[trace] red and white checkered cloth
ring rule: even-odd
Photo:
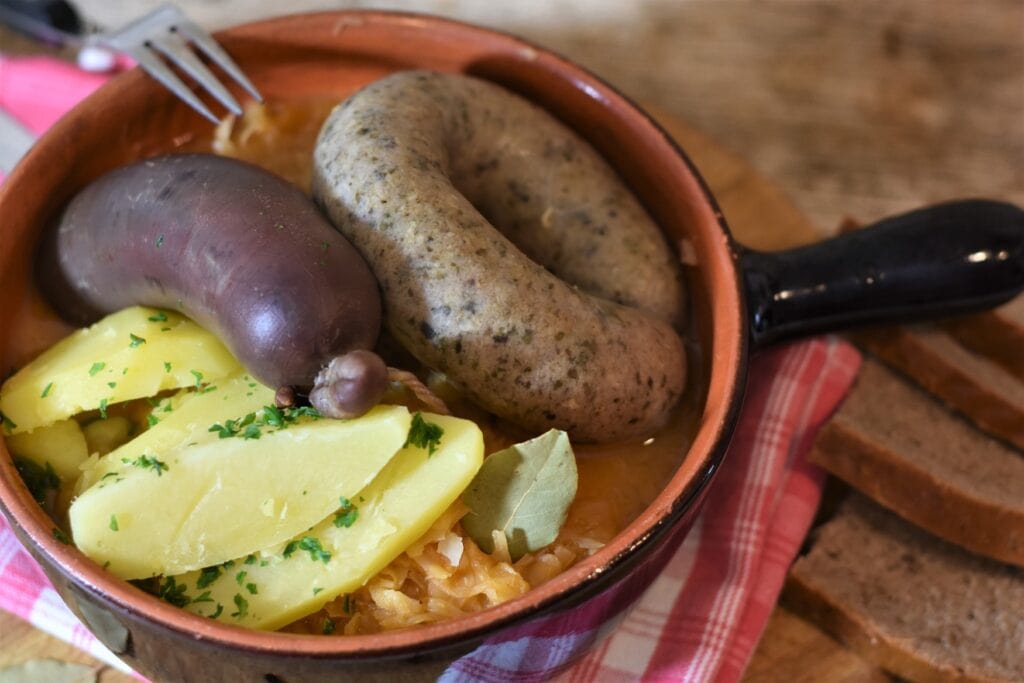
[[[752,360],[746,401],[730,450],[691,532],[665,568],[613,632],[568,671],[559,666],[567,654],[584,650],[598,640],[619,588],[612,589],[530,635],[511,633],[492,640],[453,664],[441,678],[444,682],[556,680],[575,683],[631,681],[713,681],[725,683],[739,679],[772,612],[786,572],[808,529],[820,498],[822,474],[804,460],[817,430],[846,392],[861,361],[853,347],[826,337],[765,351]],[[0,516],[0,607],[120,668],[126,668],[94,638],[63,605],[40,569],[22,548]],[[102,81],[64,64],[45,59],[6,59],[0,55],[0,106],[39,133]]]

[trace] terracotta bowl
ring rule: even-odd
[[[540,633],[584,609],[593,631],[589,641],[563,658],[566,666],[612,627],[659,572],[687,532],[723,456],[741,402],[748,345],[775,336],[773,322],[789,320],[785,311],[771,308],[778,272],[789,267],[734,245],[711,195],[688,159],[646,114],[595,76],[556,55],[512,37],[456,22],[423,16],[372,12],[340,12],[291,16],[242,26],[216,36],[267,97],[275,100],[329,94],[340,97],[392,71],[410,68],[469,73],[497,82],[537,102],[585,136],[625,178],[678,249],[685,242],[693,337],[700,350],[695,367],[696,431],[680,466],[646,510],[604,548],[559,576],[522,597],[474,615],[434,625],[371,636],[335,637],[306,636],[245,630],[198,617],[160,601],[109,574],[53,535],[53,524],[24,488],[5,449],[0,448],[0,504],[17,535],[42,566],[67,603],[104,644],[139,672],[159,681],[234,681],[393,680],[408,676],[437,675],[453,660],[488,642]],[[52,127],[0,188],[0,305],[4,332],[0,341],[0,374],[23,360],[12,357],[11,348],[47,338],[58,323],[38,313],[40,306],[32,279],[32,256],[41,231],[75,192],[105,171],[142,157],[175,150],[181,141],[209,131],[209,124],[136,69],[115,78]],[[755,325],[747,325],[746,290],[760,292],[750,303]],[[760,266],[755,274],[740,269],[748,261]]]
[[[439,18],[385,13],[341,12],[288,17],[242,26],[216,36],[268,99],[302,98],[329,93],[342,96],[390,72],[411,67],[469,73],[498,82],[541,104],[592,141],[630,183],[675,243],[687,237],[701,266],[691,274],[702,347],[716,349],[697,373],[714,377],[690,455],[651,506],[608,546],[539,589],[496,608],[463,619],[381,635],[334,638],[258,632],[219,624],[165,604],[107,573],[52,535],[53,524],[25,490],[6,452],[0,460],[0,500],[18,536],[45,569],[65,601],[110,649],[141,673],[160,681],[337,680],[339,673],[393,680],[397,675],[439,673],[447,664],[490,638],[536,631],[588,600],[599,624],[611,625],[663,566],[690,524],[707,483],[720,460],[742,385],[745,339],[735,268],[721,218],[693,168],[660,128],[630,102],[589,73],[555,55],[511,37]],[[208,133],[210,125],[137,69],[115,78],[51,128],[0,188],[0,212],[4,217],[0,256],[0,302],[5,328],[20,336],[41,332],[28,328],[35,297],[30,261],[40,232],[74,193],[103,172],[138,158],[170,151],[195,134]],[[0,345],[4,370],[12,366],[7,332]]]

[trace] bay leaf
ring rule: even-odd
[[[483,551],[490,553],[495,549],[491,532],[497,530],[505,533],[510,554],[513,561],[554,541],[566,519],[569,507],[576,495],[578,478],[575,459],[568,436],[564,431],[552,429],[538,437],[495,453],[486,458],[481,468],[463,495],[463,501],[471,511],[461,519],[463,528]]]

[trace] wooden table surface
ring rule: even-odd
[[[752,187],[760,188],[759,201],[723,201],[726,214],[752,246],[771,247],[805,239],[805,228],[830,233],[845,215],[868,221],[929,202],[965,196],[988,196],[1024,204],[1024,0],[690,0],[521,0],[516,3],[433,0],[364,3],[357,0],[346,4],[433,11],[502,28],[550,46],[595,71],[628,94],[673,119],[689,123],[718,141],[713,143],[687,125],[677,130],[723,196],[741,198]],[[883,680],[881,674],[799,617],[778,607],[746,674],[745,682]],[[0,667],[33,658],[50,657],[86,662],[88,657],[0,612]],[[207,27],[216,27],[281,11],[273,0],[181,0],[177,3]],[[155,5],[161,0],[78,0],[75,4],[93,21],[110,27]],[[338,4],[327,0],[289,0],[291,12]],[[0,30],[0,50],[25,50],[26,45]],[[129,680],[114,671],[103,670],[103,681]],[[761,223],[767,215],[787,216],[770,225]]]

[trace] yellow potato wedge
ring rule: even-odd
[[[244,370],[222,379],[214,381],[201,391],[183,391],[174,396],[151,402],[155,404],[148,418],[150,427],[132,440],[99,459],[84,472],[78,486],[78,493],[82,492],[110,473],[125,470],[124,459],[133,460],[141,455],[162,458],[164,454],[189,444],[197,444],[219,440],[219,433],[209,431],[214,424],[224,424],[229,420],[241,420],[248,414],[274,404],[274,391],[256,382]]]
[[[90,454],[105,455],[129,441],[136,429],[135,424],[123,414],[106,418],[100,418],[90,421],[81,428]]]
[[[177,586],[176,600],[190,611],[228,623],[266,630],[274,630],[320,609],[327,602],[357,589],[415,542],[457,499],[475,475],[483,461],[482,431],[470,420],[423,413],[424,420],[444,428],[439,447],[432,453],[416,445],[403,448],[358,496],[349,496],[358,511],[357,515],[337,513],[295,537],[281,549],[238,558],[226,565],[164,579],[164,587]]]
[[[85,437],[77,422],[69,419],[59,421],[47,426],[38,428],[32,431],[5,437],[6,446],[13,455],[31,460],[44,468],[48,463],[63,483],[73,483],[80,474],[80,467],[87,459],[89,454]]]
[[[257,438],[243,438],[243,431],[229,438],[205,441],[152,456],[142,454],[123,457],[124,468],[110,473],[80,495],[71,506],[69,514],[73,540],[84,553],[125,579],[177,574],[226,561],[285,541],[319,522],[337,508],[340,496],[351,497],[367,485],[400,449],[408,436],[411,418],[405,406],[378,406],[359,419],[341,420],[301,418],[279,430],[267,425]],[[130,449],[132,442],[118,450]]]
[[[99,409],[103,414],[108,405],[128,400],[152,396],[164,390],[200,384],[223,377],[240,369],[239,364],[216,337],[181,315],[150,308],[132,307],[110,315],[92,326],[75,332],[46,351],[10,378],[0,389],[0,405],[5,433],[17,434],[48,425],[81,412]]]

